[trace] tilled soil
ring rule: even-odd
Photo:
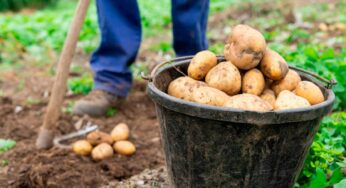
[[[112,157],[99,162],[95,162],[89,157],[78,156],[70,151],[58,148],[54,148],[47,150],[38,151],[34,145],[38,130],[42,123],[46,103],[38,104],[24,107],[21,112],[15,111],[17,105],[11,98],[5,97],[0,98],[0,138],[7,138],[16,140],[17,144],[14,148],[0,156],[0,161],[8,160],[9,164],[6,166],[0,166],[0,187],[99,187],[109,185],[110,182],[123,182],[130,177],[134,175],[139,174],[146,169],[155,169],[164,166],[163,154],[161,147],[159,135],[159,125],[156,119],[154,105],[150,99],[146,96],[144,83],[136,83],[132,91],[127,100],[113,117],[103,118],[91,118],[87,117],[86,120],[98,125],[101,131],[109,132],[117,123],[124,122],[128,124],[131,130],[130,140],[136,145],[137,149],[136,154],[129,157],[116,154]],[[67,114],[63,114],[57,124],[57,135],[65,134],[76,131],[74,124],[81,118]]]

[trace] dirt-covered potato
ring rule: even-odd
[[[129,138],[130,131],[127,125],[128,124],[122,123],[120,123],[116,125],[111,132],[111,136],[112,140],[116,141],[125,140]]]
[[[216,66],[217,62],[217,58],[215,54],[213,52],[206,50],[204,51],[198,52],[192,59],[188,67],[188,76],[196,80],[203,80],[204,78],[212,67]]]
[[[300,76],[299,75],[296,71],[290,69],[285,77],[281,80],[274,81],[272,85],[272,90],[275,92],[276,96],[282,91],[284,90],[293,91],[301,80]]]
[[[281,91],[277,98],[275,104],[274,109],[277,110],[291,109],[307,107],[311,106],[309,102],[304,98],[296,95],[292,92],[287,90]]]
[[[108,144],[104,143],[102,143],[98,145],[92,150],[92,156],[93,160],[98,161],[105,159],[112,156],[113,155],[113,151],[112,147]]]
[[[206,86],[202,86],[198,88],[196,88],[193,90],[192,97],[193,101],[201,104],[205,104],[217,106],[223,106],[226,100],[228,100],[229,96],[225,93],[217,89],[210,87]]]
[[[301,81],[297,86],[294,92],[296,95],[304,98],[308,100],[311,105],[314,105],[320,103],[324,101],[324,96],[321,90],[318,86],[313,83],[309,81]]]
[[[224,107],[236,108],[244,110],[253,111],[257,111],[264,112],[269,111],[273,109],[271,105],[266,101],[263,100],[259,97],[255,95],[249,94],[239,94],[231,97],[225,102]]]
[[[266,101],[270,104],[271,104],[274,109],[274,107],[276,99],[274,91],[273,91],[270,89],[265,89],[260,96],[260,98]]]
[[[251,70],[247,71],[243,77],[242,84],[242,91],[243,93],[247,93],[259,96],[263,91],[265,87],[265,80],[263,75],[258,69],[254,68],[255,69],[249,69]]]
[[[286,62],[283,57],[276,52],[268,48],[267,48],[263,58],[260,63],[260,68],[263,74],[268,78],[272,80],[280,80],[284,78],[288,72],[289,68],[287,63]]]
[[[111,144],[113,143],[113,139],[112,138],[109,134],[99,131],[94,131],[90,133],[89,133],[86,138],[89,143],[93,145],[97,145],[103,143]]]
[[[122,155],[131,155],[135,153],[136,149],[135,145],[129,141],[117,141],[113,146],[114,150],[118,153]]]
[[[230,62],[221,62],[210,70],[207,75],[205,79],[206,82],[208,86],[218,89],[228,94],[228,95],[232,95],[236,94],[240,91],[241,87],[241,78],[239,70]]]
[[[248,70],[257,66],[260,62],[264,55],[266,48],[266,44],[265,39],[262,34],[258,31],[246,25],[236,25],[233,29],[227,40],[227,42],[224,48],[224,54],[225,58],[231,62],[237,67],[244,70]]]
[[[201,81],[198,81],[191,78],[187,76],[183,76],[185,77],[180,77],[174,80],[169,84],[168,91],[167,93],[172,96],[182,99],[190,101],[192,101],[192,92],[195,87],[206,86],[207,84]]]
[[[72,148],[73,152],[74,152],[79,155],[89,155],[91,152],[93,147],[92,146],[88,141],[84,140],[79,140],[75,142],[74,142],[72,146]]]

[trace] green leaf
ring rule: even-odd
[[[343,179],[343,175],[340,166],[339,168],[335,169],[328,183],[328,185],[332,185],[337,183]]]
[[[117,115],[118,110],[114,108],[110,108],[109,110],[108,108],[106,115],[107,117],[111,117],[115,115],[116,113]]]
[[[13,140],[7,139],[8,140],[2,139],[0,139],[0,154],[9,150],[13,148],[16,144],[17,143]]]
[[[314,175],[310,184],[310,188],[323,188],[327,186],[327,182],[326,175],[324,172],[321,168],[317,168],[316,171],[315,177]]]
[[[344,179],[338,183],[334,185],[334,188],[345,188],[346,186],[346,179]]]

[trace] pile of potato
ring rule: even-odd
[[[318,86],[309,81],[302,81],[300,75],[295,71],[290,69],[286,61],[281,55],[267,47],[265,39],[261,33],[247,25],[237,25],[233,29],[227,40],[224,49],[224,56],[227,61],[218,63],[216,55],[209,51],[202,51],[198,53],[192,58],[187,71],[188,76],[183,76],[174,80],[169,84],[168,91],[169,95],[182,99],[203,104],[263,112],[267,111],[299,108],[306,107],[320,103],[324,101],[324,95]]]
[[[128,126],[124,123],[120,123],[114,127],[110,134],[100,131],[95,131],[88,134],[85,140],[79,140],[73,143],[72,149],[76,154],[80,155],[84,155],[86,156],[91,154],[93,160],[99,161],[112,156],[114,152],[113,150],[118,153],[122,155],[131,155],[135,153],[136,149],[135,145],[128,140],[130,133]]]

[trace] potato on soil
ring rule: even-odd
[[[92,156],[93,160],[98,161],[111,157],[113,154],[113,147],[112,149],[111,145],[104,143],[102,143],[98,145],[92,150]]]
[[[128,124],[122,123],[120,123],[116,125],[111,132],[111,137],[113,141],[127,140],[129,137],[130,131],[127,125]]]
[[[267,77],[272,80],[280,80],[284,78],[288,72],[289,67],[288,66],[287,62],[285,61],[283,57],[276,52],[268,48],[267,49],[263,58],[260,63],[260,68],[263,74]]]
[[[299,75],[296,71],[290,69],[287,74],[282,80],[274,81],[272,85],[272,90],[275,92],[276,96],[282,91],[284,90],[293,91],[301,80],[300,76]]]
[[[103,143],[112,144],[113,142],[113,141],[112,137],[108,134],[101,131],[94,131],[90,133],[89,133],[86,138],[86,139],[89,143],[93,145],[97,145]]]
[[[226,100],[228,100],[229,96],[225,93],[217,89],[210,87],[206,86],[202,86],[198,88],[193,89],[192,97],[193,101],[198,103],[203,104],[218,106],[223,106]]]
[[[263,75],[258,69],[254,68],[255,69],[249,69],[251,70],[247,71],[243,77],[242,84],[242,91],[243,93],[247,93],[259,96],[263,91],[265,87],[265,80]]]
[[[131,155],[135,153],[136,149],[135,145],[129,141],[117,141],[113,146],[114,150],[118,153],[122,155]]]
[[[229,98],[224,105],[224,107],[236,108],[239,109],[251,111],[255,111],[264,112],[269,111],[273,109],[271,105],[266,101],[255,95],[249,94],[239,94]]]
[[[192,92],[195,87],[206,86],[207,84],[201,81],[198,81],[191,78],[187,76],[183,76],[185,77],[180,77],[174,80],[169,84],[168,91],[167,93],[172,96],[189,101],[192,101]]]
[[[241,87],[241,78],[239,70],[230,62],[221,62],[210,70],[207,75],[205,79],[206,82],[208,86],[218,89],[228,94],[228,95],[232,95],[236,94],[240,91]]]
[[[266,101],[274,108],[276,99],[274,91],[273,91],[270,89],[265,89],[261,95],[260,94],[260,98]]]
[[[189,63],[188,72],[188,76],[189,76],[194,79],[199,80],[205,79],[204,78],[212,67],[216,66],[217,62],[217,58],[215,54],[213,52],[206,50],[204,51],[198,52],[192,59],[190,65]]]
[[[77,140],[79,141],[74,142],[72,146],[72,148],[73,152],[74,152],[79,155],[89,155],[91,152],[93,148],[92,146],[88,141],[84,140]]]
[[[301,81],[297,86],[294,92],[296,95],[304,98],[308,100],[311,105],[314,105],[320,103],[324,101],[324,97],[322,92],[320,88],[316,85],[313,83],[309,81]]]
[[[246,25],[236,25],[233,29],[227,40],[227,42],[224,48],[224,55],[227,60],[231,62],[240,69],[248,70],[257,66],[260,62],[264,55],[266,48],[266,43],[264,38],[262,34],[258,31]]]
[[[296,95],[292,92],[287,90],[283,90],[285,91],[280,92],[275,103],[275,110],[293,109],[298,108],[308,107],[311,106],[309,102],[304,98]]]

